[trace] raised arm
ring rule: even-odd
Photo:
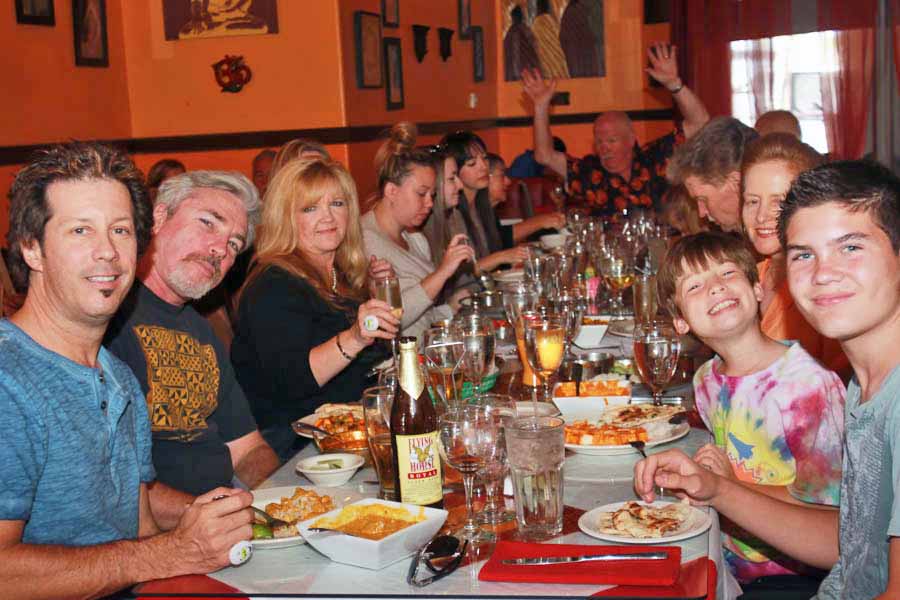
[[[677,47],[658,42],[648,49],[648,57],[652,67],[646,69],[647,73],[665,87],[672,93],[674,101],[684,118],[683,125],[685,137],[689,138],[698,131],[708,122],[710,117],[705,106],[689,87],[684,85],[678,74],[677,61]]]
[[[824,569],[830,569],[838,559],[838,515],[837,511],[823,510],[787,503],[759,493],[733,481],[723,478],[700,466],[679,450],[671,450],[652,455],[636,464],[634,472],[635,491],[649,502],[654,498],[654,484],[686,494],[693,503],[710,505],[738,526],[784,553],[810,565]]]
[[[205,574],[229,565],[229,552],[233,545],[251,536],[251,513],[246,508],[253,498],[246,492],[220,488],[198,498],[187,510],[178,527],[173,531],[135,540],[126,540],[91,546],[38,545],[23,543],[24,521],[0,521],[0,546],[4,559],[0,563],[0,579],[3,583],[5,597],[19,597],[32,599],[99,598],[140,582],[189,574]],[[153,530],[153,526],[143,521],[146,516],[146,493],[142,486],[142,523],[139,529],[142,535]],[[222,494],[230,496],[212,503],[212,498]]]
[[[561,176],[565,178],[567,174],[566,158],[565,154],[553,149],[549,120],[549,109],[551,100],[556,88],[556,81],[552,80],[548,83],[543,78],[539,70],[535,69],[531,70],[525,69],[521,74],[524,92],[532,99],[534,106],[533,131],[535,160],[539,163],[550,168]]]

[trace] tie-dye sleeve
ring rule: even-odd
[[[839,504],[842,456],[842,439],[844,428],[844,411],[845,389],[837,375],[820,367],[808,375],[804,385],[794,384],[791,396],[783,401],[781,408],[786,443],[796,463],[796,478],[788,487],[788,491],[796,498],[805,502],[830,505]]]

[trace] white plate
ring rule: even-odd
[[[251,492],[254,498],[252,505],[264,511],[266,505],[273,502],[280,502],[282,497],[292,497],[297,487],[314,491],[318,494],[331,496],[335,507],[339,508],[362,497],[360,494],[342,492],[340,497],[336,496],[335,492],[326,488],[311,486],[286,486],[281,487],[257,489]],[[289,537],[257,540],[252,540],[253,549],[276,549],[294,546],[306,543],[303,537],[299,535]]]
[[[631,445],[591,445],[565,444],[565,448],[575,453],[597,456],[611,456],[638,453]],[[688,434],[690,430],[690,424],[686,422],[676,426],[672,435],[659,439],[648,441],[645,445],[645,449],[674,441],[680,439]]]
[[[518,282],[524,280],[524,269],[510,269],[492,273],[493,280],[500,282]]]
[[[610,321],[608,329],[608,333],[615,336],[632,338],[635,325],[634,319],[630,318],[618,319]]]
[[[599,324],[593,325],[586,325],[582,324],[577,337],[572,343],[582,349],[598,348],[600,345],[610,325]]]
[[[553,397],[553,402],[558,408],[568,423],[578,420],[597,421],[605,410],[610,407],[628,404],[631,399],[630,395],[624,396],[591,396]]]
[[[503,226],[511,226],[522,222],[524,220],[521,218],[501,218],[499,223]]]
[[[669,535],[657,538],[635,538],[628,536],[618,536],[604,533],[597,530],[596,525],[602,513],[616,511],[628,502],[617,502],[595,508],[585,513],[579,518],[578,526],[587,535],[609,542],[629,544],[642,544],[663,545],[695,537],[710,528],[712,521],[708,513],[695,507],[690,507],[690,514],[679,530]],[[672,504],[671,502],[655,501],[650,506],[660,508]]]

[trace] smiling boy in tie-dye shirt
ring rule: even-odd
[[[824,368],[798,344],[777,342],[761,332],[759,322],[759,302],[762,296],[753,256],[742,240],[724,234],[703,233],[681,239],[668,254],[659,274],[660,297],[674,316],[674,325],[681,335],[691,331],[718,354],[699,369],[694,378],[695,402],[700,416],[714,436],[715,444],[702,447],[694,457],[699,464],[784,501],[838,505],[841,474],[844,386],[836,374]],[[760,541],[725,524],[723,538],[726,559],[738,580],[745,583],[762,576],[806,572],[810,569],[780,554]]]

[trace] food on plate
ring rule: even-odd
[[[582,324],[587,326],[598,325],[608,325],[610,321],[609,317],[589,316],[584,316],[582,319]]]
[[[327,495],[320,495],[313,490],[308,490],[297,487],[292,497],[282,497],[280,501],[267,504],[264,509],[267,514],[274,518],[287,522],[288,526],[276,527],[271,531],[271,537],[279,538],[295,536],[299,534],[295,526],[297,522],[331,511],[335,508],[332,498]],[[254,526],[254,539],[263,539],[257,536],[257,530]],[[259,529],[260,535],[265,535],[265,530]]]
[[[666,421],[674,415],[683,411],[680,406],[666,405],[659,406],[647,403],[648,404],[632,404],[616,406],[608,408],[600,415],[599,423],[613,425],[621,427],[634,427],[643,426],[654,421]]]
[[[267,525],[259,523],[252,523],[252,539],[259,540],[266,539],[270,539],[274,538],[274,534],[272,528]]]
[[[634,364],[632,360],[627,358],[623,359],[616,359],[613,364],[611,371],[612,373],[622,375],[629,377],[635,374]]]
[[[608,396],[629,396],[631,391],[630,384],[624,377],[619,375],[608,374],[604,375],[600,375],[588,381],[581,382],[580,386],[579,397]],[[576,396],[576,386],[575,382],[561,382],[557,386],[554,392],[555,397],[572,397]]]
[[[315,413],[316,419],[315,425],[334,435],[327,437],[319,436],[316,441],[321,450],[325,451],[340,450],[353,450],[364,449],[368,447],[364,418],[361,405],[326,403],[317,408]]]
[[[313,523],[312,527],[319,527],[341,531],[355,536],[377,541],[411,525],[425,520],[424,508],[420,508],[416,516],[405,508],[389,506],[377,503],[361,505],[360,504],[345,506],[336,516],[320,518]]]
[[[616,511],[600,513],[597,525],[597,530],[605,534],[644,539],[649,538],[658,538],[678,532],[687,520],[691,510],[689,505],[678,503],[668,504],[662,507],[655,507],[632,501],[625,504]]]
[[[565,444],[601,446],[606,445],[624,445],[634,441],[648,441],[648,435],[645,429],[639,427],[635,428],[626,428],[609,425],[596,425],[584,420],[579,420],[564,427]]]
[[[341,469],[344,467],[344,461],[341,459],[324,459],[316,462],[314,465],[306,466],[305,469],[315,471],[325,471]]]

